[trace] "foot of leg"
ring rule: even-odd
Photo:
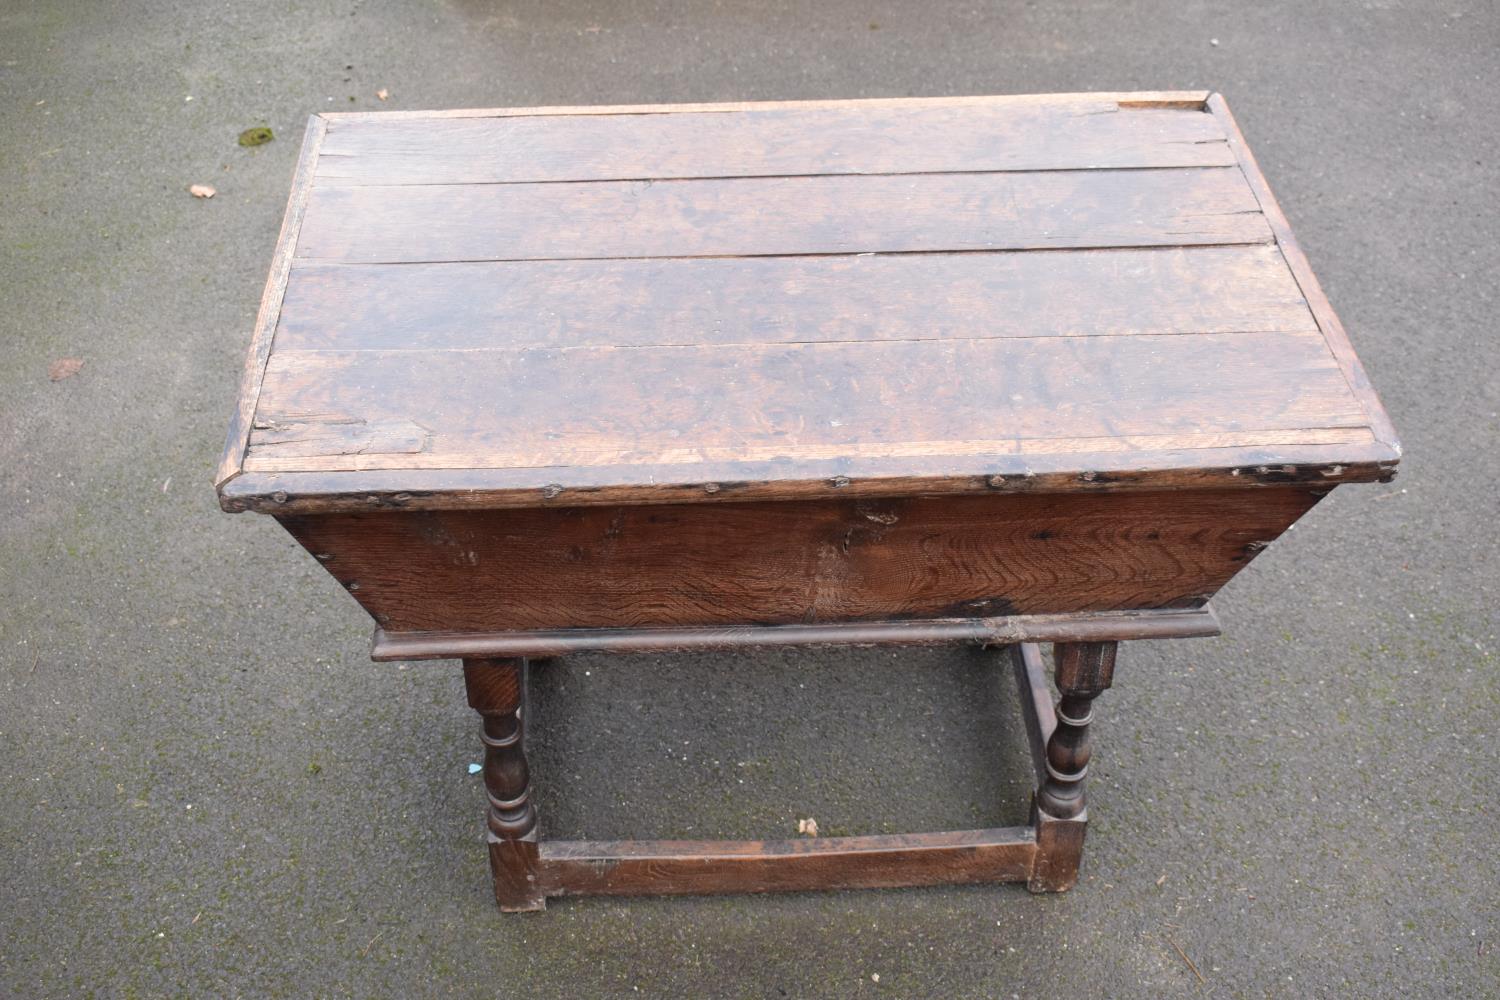
[[[1027,886],[1032,893],[1062,892],[1070,889],[1076,884],[1087,827],[1086,814],[1067,819],[1060,819],[1049,815],[1034,804],[1031,821],[1036,832],[1037,848]]]

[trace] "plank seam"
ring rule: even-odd
[[[1081,247],[1057,246],[934,249],[928,250],[840,251],[788,253],[781,252],[731,254],[685,254],[549,257],[501,257],[449,258],[422,260],[351,260],[342,258],[297,257],[293,264],[322,267],[397,266],[442,264],[523,263],[578,261],[616,261],[796,258],[839,258],[949,254],[1056,253],[1135,250],[1189,250],[1222,247],[1273,246],[1277,241],[1270,231],[1265,239],[1211,243],[1187,243],[1115,244]]]
[[[589,350],[602,351],[760,348],[833,345],[852,345],[871,346],[923,343],[954,344],[974,342],[1093,339],[1099,338],[1252,336],[1266,334],[1292,336],[1322,333],[1315,324],[1306,327],[1233,330],[1144,331],[1126,333],[1068,333],[1003,336],[916,337],[869,339],[840,339],[650,344],[628,344],[496,345],[472,347],[384,347],[380,348],[334,347],[289,348],[278,353],[281,358],[296,354],[348,353],[352,354],[465,353],[531,352],[554,353]]]
[[[998,168],[979,170],[863,171],[859,170],[787,173],[703,175],[663,177],[642,176],[506,180],[460,181],[358,182],[348,178],[318,173],[316,181],[320,188],[380,187],[404,188],[431,187],[476,187],[495,186],[632,183],[658,184],[709,181],[796,179],[832,177],[973,176],[1022,173],[1041,174],[1059,173],[1184,170],[1234,170],[1238,164],[1195,164],[1189,163],[1121,166],[1037,167]],[[327,153],[320,156],[320,162],[331,157],[355,157],[371,154]],[[1227,139],[1195,142],[1195,144],[1229,144]],[[1253,214],[1249,212],[1219,214]]]

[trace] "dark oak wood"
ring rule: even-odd
[[[787,841],[549,841],[543,845],[542,861],[549,894],[566,895],[749,893],[757,892],[888,887],[1028,880],[1036,851],[1035,837],[1029,826],[956,832],[828,838]]]
[[[1030,826],[966,831],[769,841],[539,841],[522,744],[526,661],[519,659],[465,659],[470,702],[485,718],[485,778],[489,799],[490,848],[497,900],[508,911],[544,909],[546,897],[566,895],[667,895],[869,888],[1023,880],[1035,892],[1065,891],[1076,883],[1087,821],[1080,799],[1067,817],[1056,816],[1043,805],[1062,768],[1065,781],[1076,784],[1087,764],[1086,746],[1071,737],[1077,722],[1054,716],[1037,646],[1028,642],[1012,647],[1011,653],[1040,779],[1037,802]],[[1114,643],[1076,643],[1057,645],[1058,676],[1067,706],[1086,693],[1107,688],[1113,665]]]
[[[1219,97],[1154,93],[1041,97],[334,116],[314,119],[218,482],[225,509],[297,511],[720,501],[734,489],[761,499],[789,499],[846,487],[863,496],[1080,488],[1104,474],[1131,488],[1225,485],[1287,477],[1333,484],[1389,477],[1400,446]]]
[[[1037,794],[1037,806],[1051,817],[1070,820],[1083,814],[1085,806],[1083,784],[1091,754],[1087,730],[1093,716],[1092,700],[1111,686],[1117,647],[1115,642],[1070,642],[1055,644],[1055,678],[1061,697],[1055,712],[1056,724],[1046,743],[1046,778]]]
[[[1057,454],[1026,453],[878,458],[786,459],[576,468],[355,470],[306,472],[243,472],[220,486],[221,507],[231,512],[252,510],[272,514],[607,506],[836,497],[843,499],[980,494],[1045,494],[1248,488],[1300,484],[1324,494],[1340,483],[1390,481],[1396,472],[1391,450],[1362,430],[1311,431],[1319,439],[1346,443],[1221,446],[1200,450],[1186,446],[1170,449],[1122,450],[1129,440],[1099,439],[1098,446],[1113,450]],[[1195,465],[1207,452],[1220,464]]]
[[[1018,641],[1009,647],[1028,741],[1039,787],[1047,780],[1046,761],[1046,747],[1056,726],[1056,719],[1052,696],[1047,684],[1040,651],[1036,643],[1040,637],[1027,636],[1027,641]],[[1079,636],[1047,636],[1055,641],[1082,640]]]
[[[1277,489],[1105,494],[963,496],[944,498],[484,511],[393,512],[285,517],[282,523],[389,633],[412,631],[504,632],[590,628],[775,625],[1198,607],[1318,499],[1309,489]]]
[[[768,646],[849,645],[855,646],[1032,643],[1046,641],[1086,641],[1203,637],[1218,635],[1221,629],[1211,607],[1202,608],[959,619],[704,628],[586,629],[497,633],[451,631],[393,633],[376,628],[370,656],[376,661],[449,659],[482,656],[515,656],[548,658],[587,652],[618,653],[733,649]]]
[[[282,351],[267,369],[246,471],[470,467],[486,461],[514,468],[794,459],[833,461],[935,455],[971,456],[1095,451],[1106,447],[1210,448],[1275,442],[1318,444],[1369,439],[1365,418],[1318,334],[1242,333],[1192,336],[1005,339],[610,349],[439,351]],[[745,414],[758,412],[797,414],[795,434],[782,425],[747,423]],[[507,399],[507,420],[497,422],[486,401]],[[983,428],[1006,428],[1004,436],[976,437]],[[994,372],[995,378],[975,382],[975,371]],[[412,413],[413,399],[428,401],[419,413]],[[1081,402],[1060,405],[1073,393]]]
[[[1028,889],[1035,893],[1063,892],[1073,888],[1077,881],[1087,827],[1087,814],[1086,810],[1071,818],[1058,818],[1047,813],[1034,803],[1032,811],[1032,824],[1036,841],[1036,852],[1027,884]]]
[[[539,910],[545,907],[544,887],[539,881],[537,814],[530,797],[530,781],[524,746],[525,728],[524,711],[527,663],[521,658],[464,660],[464,675],[469,704],[482,717],[485,754],[482,767],[487,799],[487,838],[497,904],[505,911]]]
[[[452,351],[627,347],[705,347],[754,344],[827,343],[1238,333],[1318,333],[1318,327],[1276,246],[1098,250],[1085,253],[947,253],[850,256],[424,263],[393,266],[367,264],[303,265],[291,272],[275,338],[278,351],[349,350]],[[941,298],[921,293],[940,286]]]
[[[1078,727],[1079,716],[1059,719],[1062,707],[1054,707],[1039,648],[1029,641],[1009,647],[1038,784],[1031,811],[1031,824],[1037,847],[1027,882],[1031,892],[1063,892],[1076,885],[1087,827],[1087,809],[1082,793],[1082,781],[1087,764],[1087,726]],[[1066,684],[1064,702],[1074,712],[1082,692],[1103,690],[1112,676],[1116,645],[1114,641],[1076,640],[1055,643],[1054,648],[1060,687]]]
[[[216,482],[223,509],[272,512],[376,620],[376,659],[462,658],[469,703],[483,718],[486,824],[496,900],[504,910],[542,910],[548,895],[749,891],[1016,880],[1041,893],[1075,885],[1088,823],[1084,790],[1093,702],[1111,684],[1118,641],[1217,633],[1208,598],[1337,484],[1390,479],[1402,452],[1391,425],[1222,98],[1205,92],[1112,94],[320,115],[310,121]],[[828,643],[1008,644],[1038,782],[1027,827],[824,840],[544,842],[525,755],[527,656]],[[1038,642],[1053,641],[1058,704],[1054,707]]]

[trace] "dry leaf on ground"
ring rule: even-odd
[[[798,819],[797,832],[812,837],[818,837],[818,828],[817,821],[813,818]]]
[[[60,381],[76,375],[84,365],[83,359],[77,358],[62,358],[52,362],[48,369],[48,376],[51,381]]]
[[[190,193],[197,198],[207,199],[214,197],[217,192],[214,187],[204,184],[191,184],[188,189]]]
[[[386,101],[389,96],[389,90],[382,88],[376,91],[377,98],[382,101]]]

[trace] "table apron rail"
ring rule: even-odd
[[[1220,634],[1219,624],[1210,606],[1193,609],[1034,615],[991,618],[833,623],[798,625],[686,628],[590,629],[504,633],[448,632],[395,633],[376,628],[370,656],[376,661],[494,657],[551,657],[586,652],[644,652],[802,645],[936,645],[965,642],[994,645],[1028,642],[1110,641],[1156,638],[1206,637]]]

